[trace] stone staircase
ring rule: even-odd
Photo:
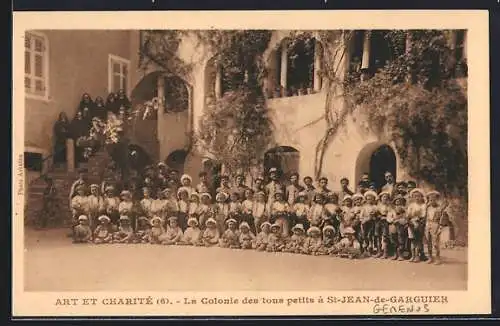
[[[53,179],[56,190],[56,202],[58,214],[49,220],[48,227],[61,227],[70,225],[71,221],[71,212],[69,204],[69,193],[72,184],[77,177],[77,171],[72,172],[68,172],[66,165],[62,165],[49,169],[51,170],[45,174]],[[43,178],[38,178],[29,184],[26,195],[28,196],[27,204],[25,208],[25,224],[31,226],[35,225],[35,222],[38,218],[43,206],[43,194],[46,184]],[[86,163],[80,163],[79,168],[88,168],[88,180],[89,184],[94,183],[100,183],[102,173],[112,159],[105,149],[101,149],[90,157]]]

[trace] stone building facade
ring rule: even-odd
[[[37,69],[42,71],[43,90],[37,92],[27,92],[25,104],[25,152],[39,154],[40,158],[50,157],[52,149],[52,126],[62,110],[72,119],[82,93],[105,97],[119,85],[126,90],[133,104],[139,104],[156,96],[167,98],[155,118],[135,121],[131,145],[141,149],[153,160],[162,160],[184,172],[192,175],[196,183],[199,170],[213,171],[213,163],[203,150],[193,145],[193,135],[197,132],[199,119],[206,107],[209,97],[222,97],[224,90],[221,68],[214,64],[214,53],[199,43],[195,35],[183,37],[178,50],[178,56],[192,67],[189,76],[167,77],[160,67],[152,65],[145,70],[139,69],[139,46],[142,40],[141,31],[35,31],[30,34],[43,43],[42,51],[32,54],[31,43],[26,55],[30,63],[40,65]],[[289,56],[290,31],[274,31],[264,57],[268,74],[263,87],[268,97],[267,106],[271,114],[277,146],[267,149],[264,167],[279,164],[286,174],[296,170],[301,176],[314,175],[314,160],[316,147],[327,127],[324,117],[327,82],[322,76],[321,37],[314,38],[313,52],[307,56],[309,70],[301,70],[291,63]],[[332,188],[338,190],[340,178],[348,177],[354,185],[363,172],[369,172],[377,181],[386,169],[393,172],[399,180],[407,178],[397,154],[388,140],[366,132],[361,117],[350,115],[326,150],[322,175],[328,177]],[[340,68],[337,73],[340,79],[359,61],[361,69],[367,69],[384,59],[383,54],[376,51],[380,46],[360,31],[357,37],[347,46],[348,52],[337,62]],[[466,55],[466,34],[462,34],[460,42],[450,40],[462,47],[462,57]],[[335,106],[340,108],[344,105],[341,97]],[[118,75],[114,71],[115,63],[120,67]],[[27,71],[26,78],[34,75]],[[30,87],[38,87],[31,81]],[[171,93],[175,87],[177,93]]]

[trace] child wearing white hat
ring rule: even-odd
[[[344,229],[344,233],[345,237],[341,239],[341,241],[337,244],[336,249],[337,252],[340,257],[348,258],[352,259],[360,257],[361,253],[361,247],[360,243],[356,240],[355,235],[355,231],[352,227],[348,227]]]
[[[151,209],[153,201],[152,197],[151,196],[151,192],[150,188],[144,187],[143,190],[143,200],[142,198],[140,202],[141,210],[143,215],[148,218],[152,218],[153,216]]]
[[[378,207],[376,202],[378,198],[377,193],[371,190],[369,190],[364,193],[364,198],[365,202],[361,211],[361,216],[362,244],[362,248],[366,255],[374,254],[374,249],[377,249],[377,255],[380,254],[381,250],[379,247],[375,248],[375,244],[374,227],[377,219],[379,219]]]
[[[341,214],[341,218],[340,225],[339,229],[341,238],[343,236],[344,236],[343,230],[347,227],[351,227],[354,225],[355,215],[353,211],[353,206],[352,196],[350,195],[345,195],[343,199],[342,198]]]
[[[315,255],[319,255],[322,245],[321,229],[319,227],[315,226],[311,226],[307,231],[307,237],[304,243],[302,251],[303,254]]]
[[[185,188],[188,193],[188,199],[191,194],[192,193],[196,191],[195,189],[192,185],[192,177],[187,174],[183,174],[180,179],[181,184],[181,188]]]
[[[249,226],[252,233],[255,234],[256,232],[256,228],[254,219],[253,214],[253,206],[255,205],[254,194],[252,189],[247,187],[244,191],[245,198],[242,203],[241,206],[242,211],[241,216],[241,222],[247,222]]]
[[[240,195],[238,191],[232,191],[230,194],[229,202],[229,206],[228,217],[231,218],[235,219],[236,221],[240,221],[241,218],[242,208]]]
[[[255,195],[256,199],[253,206],[252,210],[252,214],[257,232],[262,230],[261,229],[262,225],[264,222],[268,222],[270,228],[270,224],[268,221],[269,217],[267,213],[266,206],[266,196],[264,192],[263,191],[259,191],[255,193]]]
[[[166,245],[175,245],[182,241],[183,234],[182,230],[178,224],[178,219],[176,216],[172,216],[168,218],[168,225],[165,232],[160,236],[161,244]]]
[[[74,234],[73,243],[91,243],[92,241],[92,233],[91,229],[89,225],[88,217],[84,215],[80,215],[78,218],[78,222],[79,224],[74,227]]]
[[[321,255],[327,255],[331,254],[334,250],[334,249],[336,242],[336,238],[338,231],[331,225],[325,225],[322,230],[323,234],[322,245],[319,251]]]
[[[283,233],[281,229],[281,225],[277,223],[275,223],[271,225],[271,232],[268,238],[268,243],[266,247],[266,251],[271,252],[278,252],[282,251],[285,247],[285,242],[283,238]]]
[[[208,193],[203,193],[201,194],[200,195],[200,203],[198,206],[196,213],[199,224],[200,225],[204,227],[206,222],[208,218],[212,216],[212,209],[211,204],[212,196]]]
[[[107,215],[110,219],[111,223],[118,223],[119,217],[119,206],[120,202],[119,198],[115,195],[115,190],[114,186],[110,185],[105,188],[105,195],[103,199],[103,206],[100,211]]]
[[[411,262],[420,262],[423,255],[423,242],[426,214],[426,206],[424,193],[420,188],[416,188],[410,191],[410,197],[413,201],[408,205],[407,212],[407,216],[409,221],[408,226],[408,237],[410,241],[411,251]]]
[[[290,213],[289,215],[290,208],[284,197],[284,193],[280,190],[275,192],[275,196],[274,200],[271,205],[271,219],[274,223],[278,223],[281,227],[281,230],[284,238],[288,237],[289,233],[289,225]]]
[[[335,230],[335,234],[337,235],[341,234],[339,232],[341,217],[341,209],[338,202],[339,198],[337,192],[330,192],[327,196],[327,200],[324,206],[325,213],[323,226],[329,225],[329,224],[333,226]]]
[[[194,192],[193,192],[190,197],[189,202],[188,215],[188,219],[193,218],[199,219],[198,218],[198,210],[200,203],[200,196],[198,193]]]
[[[239,248],[239,242],[238,240],[239,236],[239,232],[240,232],[237,227],[237,222],[234,218],[229,218],[226,222],[227,228],[222,235],[219,241],[220,243],[219,242],[220,247],[225,248],[229,248],[234,249]]]
[[[239,240],[239,245],[241,249],[254,249],[255,247],[255,243],[256,239],[255,236],[251,230],[249,224],[244,221],[240,223],[239,230],[240,232],[238,240]]]
[[[202,242],[205,247],[212,247],[218,245],[219,243],[220,234],[217,227],[217,223],[214,218],[209,218],[206,222],[206,228],[203,233],[202,236]]]
[[[104,215],[101,215],[98,219],[99,223],[100,223],[96,228],[94,232],[94,242],[95,244],[99,244],[110,243],[112,240],[112,225],[110,224],[111,220],[108,216]]]
[[[165,230],[163,226],[163,220],[158,216],[154,216],[151,220],[151,230],[149,234],[149,243],[152,244],[160,244],[162,240],[162,235],[164,234]]]
[[[440,192],[434,191],[427,192],[428,204],[426,212],[425,238],[427,243],[429,259],[427,263],[441,264],[440,253],[440,240],[442,228],[444,225],[448,203],[445,201],[440,205],[438,201],[441,197]]]
[[[262,251],[266,250],[269,238],[271,225],[268,221],[264,221],[260,226],[261,231],[258,234],[256,238],[256,248],[258,251]]]
[[[135,243],[147,243],[149,239],[149,237],[151,230],[151,225],[147,217],[146,216],[142,216],[137,219],[137,223],[134,240]]]
[[[354,229],[356,238],[361,244],[363,237],[361,226],[361,215],[363,208],[364,201],[364,197],[361,193],[357,192],[352,197],[353,205],[352,209],[352,213],[354,216],[352,228]]]
[[[199,227],[199,224],[197,219],[193,217],[192,217],[188,219],[188,226],[184,233],[183,238],[180,244],[185,245],[195,245],[199,244],[201,235],[201,231]]]
[[[396,195],[393,200],[394,205],[393,210],[389,214],[387,218],[389,225],[389,231],[391,234],[392,243],[395,250],[395,255],[392,260],[404,260],[403,254],[406,247],[408,236],[408,223],[406,207],[406,198],[401,195]]]
[[[308,212],[308,221],[311,226],[315,226],[319,227],[324,218],[325,214],[324,205],[324,195],[321,193],[316,193],[314,196],[313,202]]]
[[[121,199],[121,201],[119,204],[118,209],[118,213],[122,216],[127,216],[129,219],[132,225],[135,224],[135,214],[134,203],[132,199],[132,194],[131,192],[127,190],[123,190],[120,195]],[[122,222],[119,219],[118,223]]]
[[[292,235],[286,246],[284,250],[285,252],[294,253],[301,253],[304,243],[306,239],[304,226],[299,223],[292,227]]]
[[[228,198],[228,194],[224,192],[219,192],[216,196],[216,203],[214,207],[214,214],[217,225],[217,228],[219,232],[219,234],[222,234],[225,230],[225,222],[229,215],[229,205],[227,202]]]
[[[113,243],[132,243],[134,239],[134,232],[129,217],[125,215],[122,215],[119,220],[119,227],[117,231],[113,233]]]
[[[177,192],[177,196],[178,200],[177,202],[178,206],[178,211],[176,215],[177,215],[178,219],[178,223],[182,229],[185,229],[189,212],[190,200],[190,196],[195,192],[189,192],[189,190],[185,187],[180,187]]]
[[[71,198],[71,202],[70,205],[72,210],[73,222],[73,226],[79,225],[78,221],[79,216],[88,214],[88,207],[87,196],[85,196],[85,192],[86,190],[84,185],[79,185],[75,187],[76,191],[76,195],[75,196]]]
[[[93,183],[90,187],[90,194],[87,198],[87,204],[89,224],[91,229],[95,229],[98,216],[99,216],[100,210],[103,204],[102,202],[103,200],[99,193],[99,185]]]
[[[293,206],[292,210],[294,217],[294,225],[301,224],[304,230],[308,228],[309,226],[308,214],[310,208],[308,204],[306,204],[307,197],[307,193],[304,191],[302,191],[297,194],[295,199],[296,201]],[[293,228],[292,231],[293,233]]]
[[[376,246],[382,248],[381,253],[378,257],[383,257],[384,259],[388,259],[389,253],[390,239],[391,235],[389,231],[389,224],[387,220],[389,213],[392,209],[390,204],[391,194],[386,191],[382,191],[379,195],[380,200],[377,206],[380,218],[378,226],[376,225],[375,233],[378,237],[376,244]],[[394,230],[394,227],[391,228]]]

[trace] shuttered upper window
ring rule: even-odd
[[[43,99],[48,99],[48,43],[47,38],[43,34],[32,32],[27,32],[25,35],[25,86],[26,96]]]
[[[128,95],[129,75],[130,61],[115,55],[110,54],[108,61],[108,92],[117,93],[121,88]]]

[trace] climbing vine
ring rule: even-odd
[[[224,91],[220,99],[211,99],[200,120],[199,129],[196,139],[200,147],[214,158],[216,162],[223,164],[229,173],[246,172],[255,165],[261,164],[266,150],[273,142],[271,121],[266,110],[266,104],[262,89],[262,80],[265,75],[265,70],[262,61],[262,54],[267,48],[272,32],[257,30],[219,31],[198,31],[198,37],[206,44],[214,55],[215,65],[222,67]]]

